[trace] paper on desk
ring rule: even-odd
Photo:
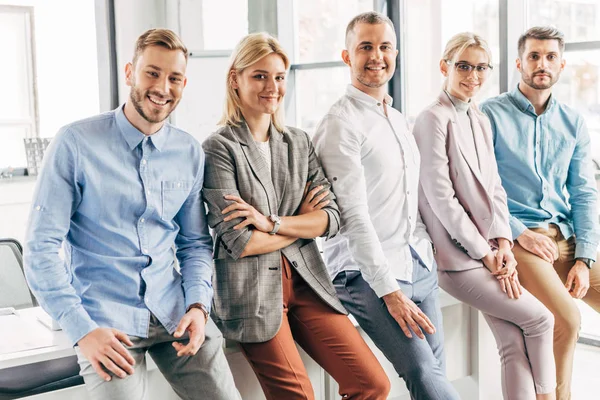
[[[33,321],[22,318],[16,315],[0,316],[0,355],[40,348],[53,346],[53,336],[51,332],[37,321]]]

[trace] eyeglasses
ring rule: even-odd
[[[488,64],[489,65],[472,65],[468,63],[462,62],[458,62],[454,64],[454,65],[457,72],[462,76],[469,76],[474,69],[477,76],[480,77],[486,77],[490,72],[493,68],[493,66]],[[451,65],[453,63],[449,60],[445,60],[447,64]]]

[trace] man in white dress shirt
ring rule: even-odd
[[[391,107],[392,99],[387,93],[387,83],[394,74],[397,54],[395,31],[390,19],[376,11],[357,15],[348,25],[346,32],[346,49],[342,54],[343,61],[350,67],[352,79],[345,95],[336,102],[319,124],[314,137],[315,148],[334,191],[341,213],[342,227],[338,236],[324,243],[325,260],[338,295],[343,304],[393,365],[400,377],[404,379],[413,399],[459,399],[459,395],[445,376],[441,311],[438,300],[437,268],[435,264],[431,242],[418,211],[418,187],[420,159],[417,146],[401,113]]]

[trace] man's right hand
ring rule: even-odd
[[[425,337],[421,329],[425,330],[429,334],[435,333],[435,327],[424,312],[411,300],[399,290],[398,290],[382,297],[387,307],[389,312],[398,323],[404,333],[409,338],[413,338],[409,328],[409,326],[412,330],[419,338],[424,339]]]
[[[122,342],[129,346],[134,346],[128,336],[124,333],[112,328],[96,328],[81,339],[77,343],[82,354],[89,361],[96,372],[100,377],[106,381],[110,381],[111,377],[106,371],[110,371],[120,378],[124,378],[128,375],[132,375],[134,372],[135,361]]]
[[[537,233],[527,228],[521,235],[516,238],[519,244],[526,250],[538,256],[551,264],[558,258],[558,249],[555,242],[547,236]]]

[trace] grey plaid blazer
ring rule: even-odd
[[[239,258],[252,234],[252,227],[234,231],[232,227],[241,222],[241,217],[224,223],[221,211],[232,202],[224,199],[224,194],[237,195],[265,215],[291,216],[296,214],[301,203],[306,182],[311,181],[311,188],[318,185],[330,188],[314,150],[311,140],[305,132],[289,127],[287,132],[280,132],[270,125],[270,145],[272,161],[271,178],[268,173],[267,166],[246,125],[243,121],[239,127],[226,126],[211,135],[202,143],[206,158],[203,195],[208,208],[208,222],[215,235],[215,253],[213,281],[214,293],[212,317],[225,337],[240,342],[263,342],[273,338],[280,328],[283,310],[281,271],[281,252],[285,255],[299,274],[318,295],[338,313],[347,313],[338,298],[314,239],[300,239],[283,249],[265,254]],[[333,192],[327,196],[330,202],[323,210],[329,215],[329,226],[325,234],[328,239],[339,231],[340,216]]]

